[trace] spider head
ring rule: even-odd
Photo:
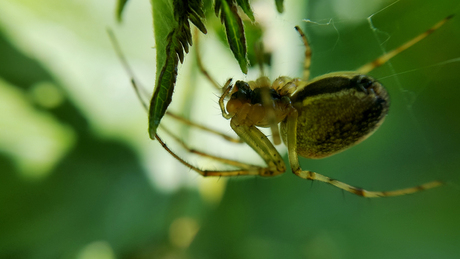
[[[238,81],[236,82],[232,91],[230,99],[227,103],[227,110],[229,114],[231,114],[237,124],[253,125],[261,127],[268,127],[280,123],[286,116],[291,103],[281,96],[275,89],[271,87],[268,78],[263,77],[255,81],[246,82],[244,81]]]

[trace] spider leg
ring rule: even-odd
[[[259,41],[254,45],[256,58],[259,68],[261,77],[264,76],[264,45],[262,41]]]
[[[172,151],[162,140],[157,134],[156,137],[164,149],[168,152],[181,163],[205,177],[212,176],[228,176],[249,175],[272,176],[278,175],[284,173],[286,169],[285,164],[280,155],[268,138],[257,128],[255,126],[239,125],[232,119],[230,124],[235,133],[255,151],[266,163],[268,167],[262,167],[227,159],[219,157],[195,150],[190,148],[171,133],[167,133],[178,141],[184,148],[193,153],[200,155],[228,164],[238,167],[240,169],[232,170],[203,170],[187,162]],[[229,93],[231,89],[230,81],[229,79],[224,87],[224,93],[219,101],[222,111],[223,116],[231,118],[232,114],[227,113],[223,104],[223,100]]]
[[[252,148],[266,163],[268,167],[266,168],[267,170],[260,176],[272,176],[284,173],[286,169],[285,163],[282,158],[276,149],[267,137],[255,126],[239,125],[232,119],[230,123],[232,128],[242,140]]]
[[[300,28],[299,26],[295,26],[295,28],[300,35],[302,39],[303,43],[305,47],[305,57],[303,71],[303,80],[308,81],[309,79],[310,74],[311,58],[312,53],[309,45],[308,40],[306,36]]]
[[[434,181],[423,184],[418,186],[401,189],[390,191],[369,191],[361,188],[355,187],[337,180],[328,177],[317,173],[305,170],[298,170],[293,173],[304,179],[324,182],[332,185],[345,191],[361,196],[369,198],[389,197],[394,196],[400,196],[410,194],[429,189],[437,187],[443,185],[443,183],[438,181]]]
[[[185,118],[174,113],[167,111],[166,114],[172,118],[182,123],[208,132],[217,135],[230,142],[237,143],[244,143],[241,139],[233,137],[215,130],[208,127],[192,121]]]
[[[229,95],[231,90],[232,90],[232,86],[231,83],[232,79],[228,79],[226,83],[222,89],[223,94],[222,95],[219,99],[219,104],[221,111],[223,117],[227,119],[231,119],[234,114],[227,113],[224,102],[225,98]]]
[[[155,134],[155,137],[166,151],[172,155],[176,159],[181,163],[187,167],[195,171],[201,175],[205,177],[215,176],[222,177],[238,176],[245,175],[253,175],[270,176],[274,175],[270,170],[270,168],[266,168],[242,163],[244,168],[233,170],[203,170],[189,163],[180,157],[171,150],[159,136],[158,134]]]
[[[167,115],[176,120],[179,121],[184,124],[203,130],[216,135],[220,136],[226,140],[235,143],[244,143],[241,139],[233,137],[215,130],[200,124],[187,119],[183,117],[169,111],[166,111],[166,115]],[[132,79],[131,82],[134,89],[138,98],[142,104],[145,110],[148,111],[148,106],[145,100],[143,100],[142,96],[139,90],[141,89],[137,86],[137,85],[134,79]]]
[[[204,66],[201,59],[201,54],[199,46],[199,36],[198,29],[196,29],[195,32],[195,39],[196,57],[197,65],[201,72],[215,88],[220,90],[222,89],[220,85],[217,82],[210,74]]]
[[[131,79],[131,84],[135,92],[137,97],[146,111],[148,111],[148,101],[149,95],[145,89],[145,88],[139,85],[133,71],[129,65],[127,61],[115,36],[111,30],[108,30],[108,33],[115,50],[124,68],[128,75]],[[200,129],[220,136],[228,141],[236,143],[243,143],[240,139],[229,136],[225,134],[209,128],[200,124],[194,122],[180,116],[166,110],[166,115],[171,117],[180,122],[190,126],[195,127]]]
[[[402,189],[390,191],[369,191],[361,188],[355,187],[340,181],[328,177],[311,171],[301,169],[298,159],[297,148],[297,121],[298,113],[294,109],[288,117],[286,122],[287,134],[287,140],[288,154],[291,167],[293,173],[303,179],[325,182],[345,191],[361,196],[372,198],[382,197],[399,196],[413,193],[437,187],[443,184],[441,181],[435,181],[429,182],[418,186]]]
[[[169,153],[181,163],[187,167],[195,171],[204,177],[215,176],[222,176],[224,177],[246,175],[273,176],[281,174],[285,172],[286,168],[285,164],[280,155],[268,138],[258,129],[254,126],[238,125],[232,120],[230,124],[232,128],[238,135],[245,142],[266,162],[267,167],[257,166],[219,157],[191,149],[171,133],[166,132],[181,143],[184,148],[193,153],[200,155],[228,164],[238,167],[240,169],[232,170],[203,170],[189,163],[180,157],[168,147],[162,139],[156,134],[155,136],[165,150]]]
[[[272,131],[273,144],[277,145],[281,144],[281,140],[280,136],[278,123],[276,122],[275,105],[273,100],[270,95],[268,88],[264,88],[264,90],[261,94],[262,99],[262,103],[266,111],[267,115],[265,115],[269,118],[271,133]]]
[[[232,127],[239,136],[252,147],[267,163],[269,167],[262,167],[236,161],[215,156],[189,148],[172,133],[167,133],[180,142],[184,148],[190,152],[216,160],[228,164],[238,167],[240,169],[232,170],[202,170],[181,158],[168,147],[158,134],[154,135],[163,148],[182,164],[204,176],[226,176],[251,175],[272,176],[284,173],[285,169],[285,165],[280,155],[265,135],[253,126],[243,126],[235,125],[231,123]],[[147,94],[141,90],[136,82],[134,74],[126,60],[113,33],[109,30],[108,32],[117,54],[131,79],[132,84],[137,96],[144,108],[148,111],[148,103],[144,98]],[[198,62],[201,70],[216,88],[224,90],[224,93],[219,101],[222,111],[222,115],[228,119],[234,115],[225,112],[224,99],[229,93],[231,89],[231,79],[229,79],[222,89],[218,85],[206,71],[202,65],[201,61],[198,54]],[[241,142],[241,140],[237,140],[203,126],[171,113],[167,112],[169,116],[188,125],[196,127],[221,136],[230,141],[235,142]]]
[[[252,169],[252,170],[258,167],[258,166],[233,160],[220,157],[191,148],[183,141],[176,135],[166,127],[164,125],[160,125],[161,129],[174,139],[177,142],[187,151],[191,153],[195,154],[212,159],[220,162],[226,164],[233,166],[238,167],[245,169]]]
[[[439,22],[426,31],[393,50],[364,65],[357,69],[357,73],[366,74],[376,68],[384,64],[389,60],[400,53],[409,48],[426,37],[431,34],[438,29],[454,16],[450,15]]]
[[[277,145],[281,144],[281,140],[280,135],[279,128],[277,123],[272,123],[270,127],[272,135],[273,141],[274,144]]]
[[[144,88],[143,87],[139,88],[137,83],[136,82],[135,76],[133,71],[128,63],[126,58],[123,53],[117,39],[115,35],[111,29],[108,29],[107,32],[109,36],[109,38],[116,53],[125,70],[130,78],[131,78],[131,82],[134,89],[137,97],[141,103],[144,108],[144,109],[148,111],[148,102],[144,97],[148,99],[148,95]]]

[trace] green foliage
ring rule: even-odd
[[[247,50],[246,43],[246,38],[244,33],[244,29],[242,20],[238,13],[238,10],[235,1],[220,0],[216,0],[215,11],[218,17],[220,14],[221,21],[225,26],[227,36],[227,40],[230,47],[241,68],[242,72],[246,74],[248,70]]]
[[[192,45],[192,36],[189,22],[192,22],[202,33],[206,34],[207,30],[203,22],[205,12],[203,8],[203,4],[201,0],[151,0],[152,8],[157,55],[157,78],[154,91],[149,110],[149,132],[151,139],[155,138],[156,130],[160,123],[168,107],[171,102],[177,75],[177,68],[179,61],[182,63],[185,55],[189,50],[189,45]],[[243,73],[248,73],[248,59],[246,37],[243,24],[243,21],[238,12],[238,5],[249,18],[254,22],[254,15],[248,0],[215,0],[215,14],[220,17],[221,21],[225,28],[228,44],[236,59]],[[117,18],[121,21],[121,16],[127,0],[119,0],[117,10]],[[282,11],[282,1],[276,0],[277,9]]]
[[[253,23],[249,21],[244,21],[244,25],[247,37],[248,55],[249,65],[252,67],[262,65],[264,64],[269,65],[271,64],[271,53],[265,52],[263,44],[263,29],[259,23]]]
[[[237,4],[241,7],[244,12],[250,19],[253,23],[255,20],[254,15],[251,8],[249,3],[248,0],[237,0]]]
[[[122,13],[128,0],[118,0],[117,4],[116,15],[117,20],[120,22],[122,21]]]
[[[195,0],[189,1],[177,0],[173,1],[173,7],[168,5],[169,1],[157,0],[153,0],[152,5],[154,18],[155,34],[155,38],[157,46],[157,78],[155,90],[151,102],[149,112],[149,133],[151,138],[155,139],[156,130],[170,103],[171,102],[177,75],[177,68],[179,61],[182,63],[184,59],[184,52],[188,53],[189,47],[192,43],[192,39],[190,27],[190,20],[203,33],[207,32],[202,20],[204,17],[201,0]],[[168,23],[169,31],[163,28]],[[166,15],[173,13],[173,18]]]
[[[284,11],[284,5],[283,1],[285,0],[275,0],[276,7],[278,12],[281,13]]]
[[[168,44],[166,47],[166,53],[165,62],[161,69],[153,95],[149,110],[149,133],[151,138],[155,139],[156,130],[160,123],[161,119],[164,115],[168,106],[172,100],[172,96],[177,75],[177,68],[179,59],[183,60],[182,45],[172,39],[177,38],[177,32],[173,31],[168,35],[167,40]]]

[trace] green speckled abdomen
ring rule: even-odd
[[[294,107],[298,110],[297,129],[297,154],[309,158],[323,158],[340,152],[360,142],[369,136],[379,127],[388,111],[389,103],[388,94],[381,84],[371,78],[361,76],[348,72],[342,72],[332,77],[320,78],[294,94],[292,98]]]

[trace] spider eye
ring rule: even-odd
[[[237,91],[232,94],[231,99],[245,100],[250,99],[252,94],[252,90],[250,88],[249,84],[243,81],[237,81],[235,84]]]
[[[282,98],[281,97],[276,90],[272,88],[262,87],[261,88],[257,88],[253,90],[253,94],[251,97],[251,103],[254,104],[258,103],[262,103],[263,95],[265,95],[268,97],[269,97],[274,100],[278,100]]]
[[[235,84],[235,85],[237,88],[239,92],[246,94],[251,91],[250,87],[248,83],[243,81],[237,81]]]

